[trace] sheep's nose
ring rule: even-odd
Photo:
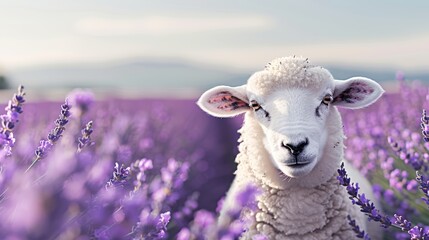
[[[305,141],[301,141],[300,143],[296,144],[286,143],[282,142],[282,147],[286,148],[292,155],[296,156],[300,154],[309,143],[309,142],[308,138],[305,138]]]

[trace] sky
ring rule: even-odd
[[[315,0],[289,1],[224,0],[210,1],[185,0],[181,1],[105,0],[64,0],[12,1],[0,0],[0,72],[45,65],[75,63],[95,63],[137,58],[174,59],[202,64],[209,64],[234,69],[259,69],[274,58],[291,55],[301,55],[307,57],[314,63],[371,68],[378,68],[411,71],[424,71],[429,69],[429,13],[429,1],[371,0],[351,1],[338,0],[326,1]]]

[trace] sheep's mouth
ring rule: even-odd
[[[305,166],[311,163],[309,162],[295,162],[293,163],[286,163],[286,166],[293,168],[300,168]]]

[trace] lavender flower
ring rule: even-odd
[[[347,217],[349,225],[351,226],[353,231],[356,233],[356,237],[365,239],[366,240],[371,240],[371,239],[368,234],[365,233],[365,231],[361,230],[359,226],[355,223],[357,222],[351,218],[349,214]]]
[[[184,227],[189,220],[189,219],[197,208],[198,206],[198,201],[197,201],[199,196],[198,193],[194,193],[189,197],[188,198],[183,205],[183,208],[174,213],[173,217],[174,215],[175,224],[181,227]]]
[[[23,111],[22,106],[25,101],[24,96],[25,95],[24,88],[21,84],[18,88],[18,91],[9,102],[5,109],[7,114],[0,115],[1,126],[0,131],[0,148],[4,149],[8,157],[12,154],[12,147],[14,146],[15,140],[13,133],[14,126],[19,122],[19,116]]]
[[[229,223],[228,225],[222,226],[218,229],[218,235],[217,233],[219,239],[225,238],[226,239],[235,239],[241,236],[246,230],[248,225],[251,224],[250,219],[241,217],[241,213],[243,209],[247,209],[249,211],[255,211],[257,208],[257,202],[256,197],[262,193],[260,189],[254,185],[249,184],[235,196],[236,204],[233,208],[228,211]]]
[[[141,213],[139,222],[133,227],[131,235],[133,236],[133,239],[138,239],[159,240],[166,239],[168,235],[167,232],[167,226],[170,221],[171,217],[170,212],[161,213],[159,216],[155,216],[146,209]]]
[[[165,200],[169,204],[176,202],[180,197],[180,193],[174,190],[179,189],[183,186],[183,183],[187,180],[188,176],[189,168],[190,166],[188,162],[180,163],[174,159],[169,159],[167,165],[161,169],[161,177],[162,183],[153,194],[152,198],[154,206],[161,205]],[[153,208],[158,208],[157,206]]]
[[[412,226],[411,222],[410,222],[407,220],[402,216],[395,214],[394,216],[396,220],[395,219],[395,224],[398,224],[401,228],[402,231],[407,232],[410,230],[411,230]]]
[[[426,176],[421,175],[419,172],[416,172],[416,180],[419,184],[420,185],[419,187],[422,192],[423,192],[424,196],[422,199],[426,204],[428,207],[429,205],[429,178]]]
[[[416,226],[415,226],[407,232],[410,234],[411,240],[429,240],[429,231],[424,231],[424,229],[420,227]]]
[[[179,233],[178,233],[176,237],[177,239],[178,240],[187,240],[191,239],[192,234],[190,230],[187,228],[182,228]]]
[[[395,223],[399,225],[402,231],[403,231],[408,233],[412,240],[429,240],[429,232],[427,229],[426,232],[423,228],[416,226],[412,227],[414,226],[408,220],[401,216],[395,214],[394,216],[396,220],[395,219]]]
[[[79,117],[86,113],[94,102],[95,98],[93,93],[88,90],[76,89],[69,93],[67,97],[69,100],[70,105],[73,106],[73,115]]]
[[[136,191],[143,185],[146,180],[147,173],[145,172],[148,170],[153,169],[153,165],[152,160],[143,158],[145,159],[138,160],[135,162],[134,163],[132,166],[133,171],[137,172],[136,179],[136,180],[134,183],[134,191]]]
[[[54,145],[62,136],[65,129],[65,127],[69,121],[68,118],[69,118],[71,114],[70,113],[71,106],[69,104],[67,99],[66,99],[64,104],[61,105],[61,111],[59,117],[55,121],[55,128],[48,134],[47,139],[48,140],[41,140],[40,143],[39,147],[36,149],[35,153],[36,157],[31,164],[27,169],[26,172],[28,172],[39,160],[44,158]]]
[[[89,121],[86,125],[84,129],[82,129],[81,134],[82,132],[82,136],[78,138],[78,147],[77,152],[81,152],[83,148],[92,144],[93,143],[91,140],[91,135],[93,131],[93,122],[91,121]]]
[[[130,167],[125,168],[123,164],[119,165],[120,164],[116,162],[114,168],[113,176],[112,177],[108,182],[106,185],[106,187],[112,187],[119,186],[123,186],[124,182],[125,184],[129,178],[130,174]]]
[[[402,150],[402,149],[396,141],[395,141],[390,137],[388,137],[388,142],[393,150],[396,152],[401,152]]]
[[[392,225],[391,221],[390,221],[389,217],[381,215],[379,210],[376,209],[373,203],[366,199],[365,194],[359,194],[359,187],[357,183],[351,183],[346,171],[344,167],[344,163],[342,163],[340,167],[337,171],[339,175],[337,178],[342,186],[345,186],[349,195],[349,199],[351,200],[353,204],[357,205],[361,208],[361,212],[365,213],[371,221],[373,220],[381,223],[383,227],[387,228]]]
[[[251,211],[256,210],[256,197],[262,192],[255,185],[248,185],[235,196],[236,202],[235,200],[236,205],[227,211],[227,219],[225,224],[221,226],[217,226],[214,214],[204,210],[200,210],[195,213],[195,216],[190,228],[184,228],[179,232],[178,239],[196,239],[238,239],[246,231],[247,227],[251,222],[245,217],[241,215],[242,210]],[[268,239],[263,235],[258,235],[253,239]]]
[[[355,204],[361,207],[361,212],[365,213],[369,218],[369,220],[373,220],[381,223],[383,227],[387,228],[391,226],[398,228],[405,232],[409,234],[413,240],[424,240],[429,239],[429,231],[425,231],[423,228],[416,226],[412,227],[412,224],[402,216],[397,214],[394,215],[395,219],[396,219],[393,225],[389,217],[381,215],[371,202],[365,198],[364,194],[359,194],[358,192],[359,188],[357,184],[354,186],[350,181],[344,168],[344,163],[342,163],[340,169],[338,169],[339,176],[336,178],[339,180],[340,184],[347,187],[347,191],[349,194],[353,204]],[[365,237],[365,234],[361,234],[359,227],[357,227],[353,221],[349,218],[349,223],[352,227],[355,232],[358,233],[358,236]],[[425,179],[418,175],[417,181],[424,182]],[[423,182],[422,190],[424,190],[426,186]],[[348,185],[342,184],[348,182]]]

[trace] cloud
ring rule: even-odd
[[[418,70],[429,69],[429,35],[411,35],[395,38],[382,38],[374,40],[358,40],[342,42],[319,43],[307,44],[271,45],[261,45],[249,46],[243,45],[230,48],[225,47],[204,51],[204,53],[196,52],[187,52],[188,57],[194,60],[203,59],[210,62],[217,63],[221,63],[232,67],[246,69],[260,69],[268,62],[275,58],[285,56],[294,55],[308,57],[312,63],[328,65],[342,65],[359,66],[371,68],[395,68],[398,70]]]
[[[128,35],[144,34],[153,35],[182,34],[186,34],[200,32],[206,32],[222,30],[222,31],[243,30],[257,30],[270,28],[274,26],[274,20],[270,17],[255,15],[244,15],[226,16],[222,17],[218,16],[187,16],[183,17],[165,16],[160,16],[155,15],[138,18],[109,18],[97,17],[85,18],[78,21],[75,26],[76,30],[80,33],[85,34],[103,36]]]

